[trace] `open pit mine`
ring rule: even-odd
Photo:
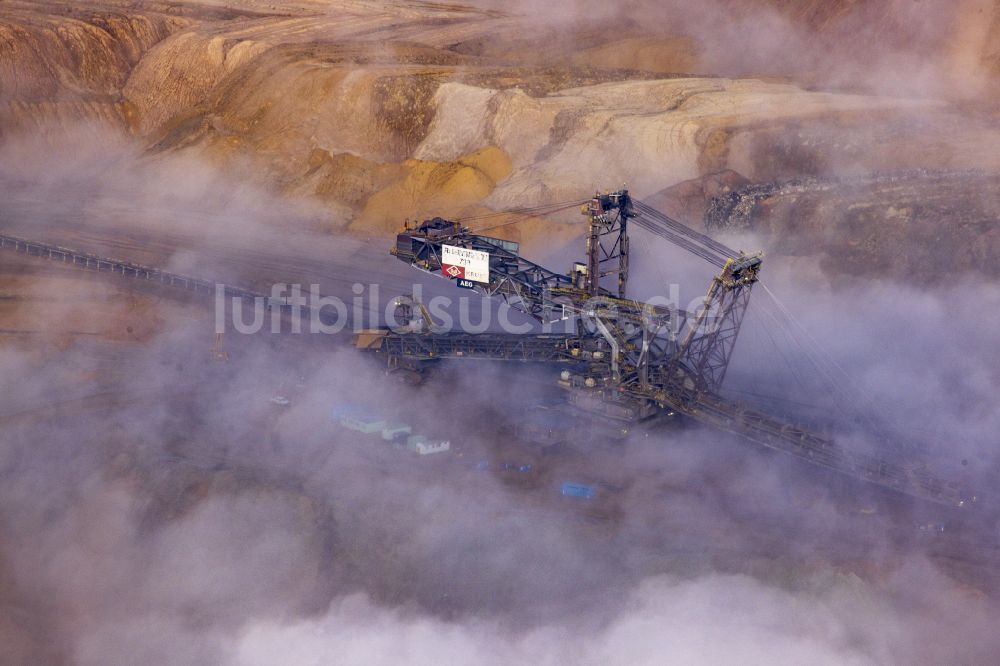
[[[1000,648],[1000,281],[1000,2],[993,0],[518,1],[8,0],[0,3],[0,664],[460,664],[993,663]]]

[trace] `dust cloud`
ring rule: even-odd
[[[525,0],[515,3],[476,0],[476,6],[507,10],[524,19],[531,30],[544,26],[567,32],[582,25],[597,27],[602,24],[628,38],[686,37],[691,40],[686,58],[674,58],[688,68],[674,71],[729,77],[785,77],[812,86],[862,91],[900,97],[974,98],[997,90],[988,62],[991,40],[996,40],[996,5],[988,0],[953,2],[946,0],[871,2],[727,2],[716,0],[694,4],[688,2],[633,0],[612,4],[587,0],[542,4]]]
[[[388,381],[377,366],[342,346],[267,334],[232,340],[230,364],[206,363],[212,323],[209,309],[192,304],[141,347],[78,339],[51,358],[12,347],[2,356],[3,414],[22,414],[3,426],[0,543],[0,575],[5,601],[1,615],[7,663],[305,664],[390,662],[551,663],[774,662],[794,663],[983,662],[997,647],[989,568],[973,574],[942,561],[917,524],[940,519],[925,507],[884,497],[698,428],[654,432],[549,462],[549,478],[525,491],[475,467],[479,458],[452,458],[446,467],[430,467],[337,426],[330,413],[340,405],[360,405],[464,444],[478,442],[509,457],[534,455],[509,446],[496,424],[515,420],[546,393],[547,373],[488,367],[471,372],[447,366],[419,388]],[[920,422],[913,447],[936,462],[965,458],[973,470],[995,470],[995,343],[981,316],[997,306],[1000,292],[979,284],[921,289],[888,282],[840,284],[776,260],[771,284],[828,353],[876,402],[866,405],[898,427]],[[44,187],[22,192],[33,220],[69,215],[64,198],[37,195],[80,181],[79,191],[100,193],[78,220],[85,230],[95,210],[147,208],[168,219],[171,205],[235,234],[282,213],[273,199],[199,163],[179,160],[150,179],[139,153],[108,147],[83,180],[69,158],[4,164]],[[751,321],[738,349],[732,387],[808,396],[789,389],[807,372],[790,347],[771,349]],[[25,419],[26,406],[39,407],[68,380],[66,368],[103,354],[111,359],[117,392],[134,397],[125,407],[75,411],[70,406]],[[622,488],[612,518],[588,519],[560,502],[552,483],[583,474]],[[641,285],[672,279],[669,248],[663,248],[656,279],[644,277],[657,253],[639,271]],[[52,323],[68,315],[58,303],[30,302]],[[279,409],[268,398],[299,384],[291,406]],[[121,195],[142,182],[140,204]],[[190,174],[207,174],[211,188]]]
[[[0,661],[11,664],[115,664],[622,663],[988,663],[997,651],[996,517],[963,515],[885,494],[713,432],[693,427],[659,428],[607,445],[576,445],[553,457],[516,444],[508,426],[550,395],[551,372],[524,367],[444,365],[419,387],[388,380],[378,365],[333,339],[288,335],[225,336],[229,362],[209,361],[214,329],[210,304],[131,290],[128,284],[94,280],[5,254],[0,259],[5,344],[0,352]],[[1000,305],[1000,288],[978,275],[920,287],[896,278],[854,279],[824,274],[809,257],[777,257],[765,263],[765,280],[836,368],[832,383],[803,358],[802,342],[773,324],[774,305],[757,289],[727,385],[733,396],[837,425],[840,435],[900,461],[914,455],[980,489],[996,488],[999,377],[994,315]],[[184,272],[235,281],[297,280],[268,246],[293,227],[322,251],[331,238],[307,233],[343,225],[327,207],[281,196],[238,160],[221,166],[180,150],[162,154],[102,129],[79,126],[53,142],[5,135],[0,151],[5,230],[92,248]],[[813,83],[925,97],[967,97],[988,88],[975,60],[977,23],[945,2],[891,3],[892,41],[877,42],[863,28],[874,9],[804,29],[785,12],[758,5],[635,3],[611,9],[607,3],[515,7],[537,27],[622,18],[695,36],[700,67],[706,74],[811,77]],[[422,461],[337,425],[334,411],[358,406],[456,444],[452,454]],[[387,239],[336,237],[338,272],[327,280],[344,294],[352,281],[383,283],[389,293],[415,278],[382,250]],[[649,242],[635,253],[635,290],[647,297],[680,282],[684,303],[701,295],[711,271]],[[562,480],[600,482],[610,500],[584,509],[558,495]],[[524,480],[497,472],[497,463],[529,463],[538,474]],[[876,441],[866,428],[873,417],[898,436],[899,447]],[[742,237],[730,244],[768,250],[766,239]],[[580,249],[547,247],[548,256],[576,257]],[[157,322],[138,340],[133,318]],[[18,325],[41,342],[24,343]]]

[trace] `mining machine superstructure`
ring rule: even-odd
[[[929,472],[926,465],[893,462],[878,455],[849,450],[827,434],[722,397],[721,389],[763,260],[762,254],[737,251],[659,212],[624,189],[596,195],[581,206],[587,218],[586,259],[561,274],[522,257],[516,243],[478,233],[458,221],[437,218],[410,224],[397,236],[392,255],[416,268],[454,281],[457,286],[503,302],[544,325],[561,324],[572,333],[470,333],[438,330],[424,305],[405,295],[396,300],[403,315],[400,327],[362,331],[355,335],[355,346],[382,357],[388,370],[417,375],[440,360],[454,359],[560,364],[556,384],[567,391],[567,403],[583,416],[613,424],[623,434],[642,424],[678,415],[880,486],[938,503],[964,507],[976,497]],[[629,228],[643,229],[709,262],[717,269],[701,305],[692,313],[672,304],[653,304],[626,297],[630,266]]]

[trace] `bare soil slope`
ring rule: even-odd
[[[772,0],[691,7],[633,1],[617,12],[580,3],[566,10],[520,8],[520,14],[485,1],[471,5],[363,0],[347,2],[118,2],[76,3],[20,0],[4,4],[0,22],[0,133],[72,133],[84,122],[136,137],[152,156],[183,153],[295,197],[317,198],[329,210],[329,229],[385,234],[407,217],[458,215],[580,197],[624,182],[641,197],[728,169],[751,181],[930,168],[995,170],[1000,154],[1000,123],[986,101],[996,80],[1000,14],[993,2],[929,3],[921,10],[895,2],[788,3]],[[536,236],[530,225],[516,232],[530,245]]]

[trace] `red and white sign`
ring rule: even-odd
[[[481,251],[446,245],[442,245],[442,274],[448,278],[465,279],[483,283],[489,283],[489,253]]]

